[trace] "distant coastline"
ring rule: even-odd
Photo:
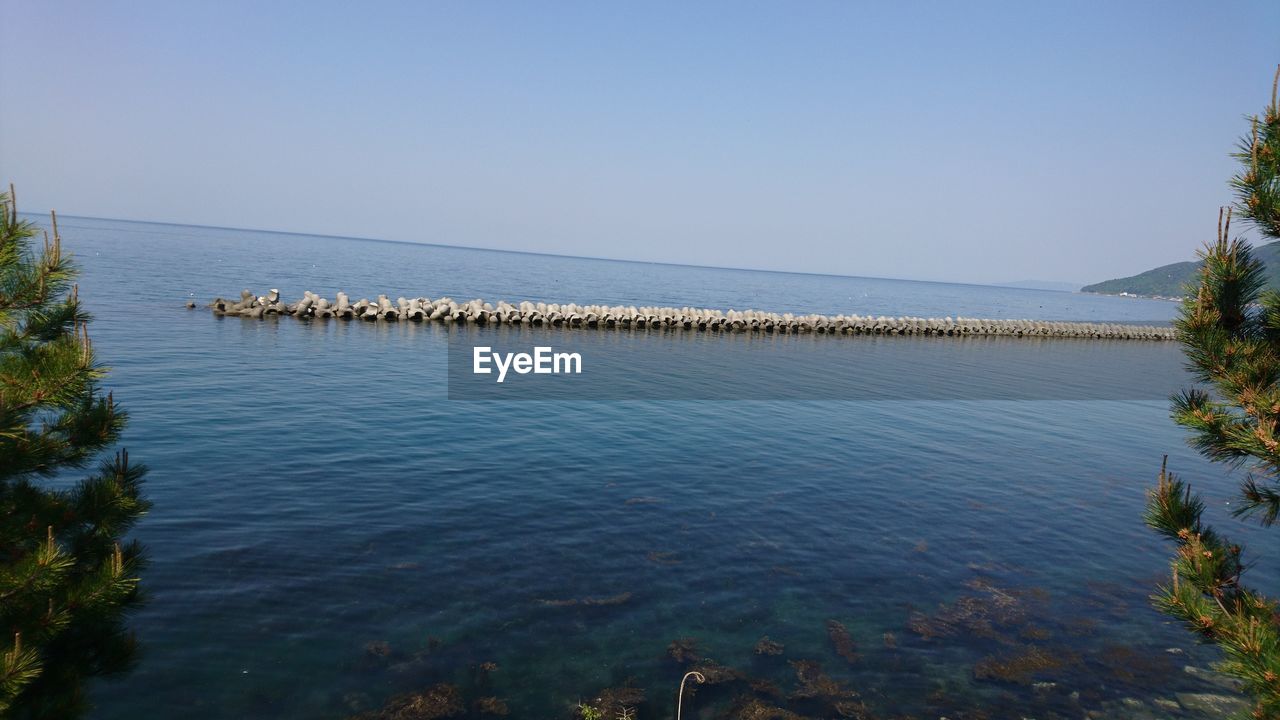
[[[1198,285],[1202,264],[1198,261],[1184,261],[1154,268],[1136,275],[1108,280],[1083,287],[1080,292],[1115,296],[1178,301],[1191,294],[1187,288]],[[1254,256],[1266,265],[1267,286],[1280,290],[1280,243],[1269,243],[1253,246]]]
[[[1176,302],[1180,302],[1184,300],[1186,296],[1168,296],[1156,294],[1150,295],[1125,291],[1115,292],[1109,292],[1085,290],[1079,291],[1086,294],[1128,298]]]

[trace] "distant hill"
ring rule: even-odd
[[[1187,284],[1195,281],[1201,263],[1194,261],[1186,261],[1163,266],[1129,277],[1109,280],[1083,287],[1081,292],[1105,294],[1116,294],[1125,293],[1146,296],[1181,297]]]
[[[1201,263],[1197,261],[1186,261],[1163,266],[1129,277],[1110,280],[1083,287],[1081,292],[1105,294],[1119,294],[1123,293],[1151,297],[1181,297],[1187,294],[1186,285],[1196,283]],[[1266,263],[1269,287],[1280,290],[1280,242],[1274,242],[1254,247],[1255,256]]]
[[[995,286],[1025,289],[1065,292],[1076,292],[1082,287],[1080,283],[1053,281],[1031,280],[1021,280],[1019,281],[1014,281],[994,283]]]

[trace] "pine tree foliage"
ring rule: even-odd
[[[117,440],[127,417],[99,387],[105,371],[96,361],[87,328],[90,319],[82,307],[74,281],[76,270],[62,247],[54,215],[51,236],[18,216],[13,188],[0,195],[0,717],[73,718],[87,709],[83,683],[88,676],[127,669],[135,644],[124,624],[124,613],[140,601],[138,574],[142,561],[141,547],[122,538],[149,506],[140,493],[145,467],[131,462],[123,449],[103,461],[101,457]]]
[[[1276,172],[1280,164],[1280,129],[1277,125],[1277,93],[1280,89],[1280,73],[1277,74],[1272,87],[1272,100],[1263,117],[1251,117],[1251,135],[1240,140],[1238,150],[1233,156],[1242,163],[1243,170],[1231,179],[1231,185],[1236,194],[1236,207],[1268,238],[1280,238],[1280,175]]]
[[[1237,198],[1233,208],[1220,211],[1217,238],[1200,253],[1203,261],[1197,294],[1183,302],[1175,327],[1195,377],[1210,390],[1189,389],[1173,399],[1172,417],[1193,433],[1190,441],[1205,457],[1247,469],[1236,514],[1255,518],[1268,527],[1280,517],[1280,293],[1265,289],[1265,269],[1245,240],[1230,237],[1233,211],[1244,217],[1265,239],[1280,239],[1280,108],[1277,104],[1278,67],[1270,104],[1262,117],[1250,117],[1251,131],[1235,154],[1244,169],[1230,181]],[[1184,622],[1188,628],[1221,647],[1225,656],[1217,669],[1241,680],[1255,701],[1254,718],[1280,718],[1280,620],[1276,602],[1242,585],[1243,551],[1203,523],[1204,504],[1185,483],[1162,467],[1156,487],[1150,492],[1145,522],[1177,544],[1170,583],[1155,596],[1156,606]]]

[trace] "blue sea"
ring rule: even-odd
[[[1235,697],[1231,688],[1205,671],[1218,654],[1150,607],[1149,596],[1167,576],[1171,548],[1141,524],[1144,496],[1163,458],[1205,494],[1212,519],[1259,561],[1251,580],[1265,589],[1277,581],[1263,532],[1228,515],[1240,475],[1198,458],[1169,418],[1166,399],[828,399],[464,401],[448,397],[448,329],[428,325],[215,317],[203,304],[238,291],[409,296],[761,309],[779,312],[1169,322],[1177,306],[1167,302],[994,287],[662,265],[187,226],[64,218],[61,234],[83,269],[79,293],[95,316],[91,332],[117,401],[132,414],[124,445],[151,468],[146,488],[155,507],[134,533],[149,549],[145,606],[130,619],[143,651],[133,672],[92,685],[93,718],[340,718],[377,711],[396,696],[454,684],[470,717],[483,717],[479,698],[499,698],[514,718],[569,718],[608,689],[630,687],[637,720],[673,717],[677,686],[688,668],[714,670],[715,681],[685,695],[684,718],[744,717],[748,697],[814,717],[834,716],[832,698],[806,697],[800,676],[818,672],[881,718],[1211,717],[1204,696]],[[1170,343],[1097,343],[1094,356],[1133,366],[1168,364]],[[729,375],[754,361],[752,344],[706,337]],[[1070,385],[1086,373],[1068,363],[1054,370]],[[781,645],[779,655],[755,651],[765,637]],[[859,343],[867,338],[831,337],[823,343]]]

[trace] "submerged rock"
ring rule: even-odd
[[[1095,660],[1117,679],[1142,687],[1157,687],[1165,683],[1178,668],[1176,658],[1153,647],[1135,647],[1126,645],[1108,644],[1091,654],[1091,660]]]
[[[722,665],[711,660],[706,660],[691,668],[690,671],[696,671],[704,676],[706,685],[717,685],[736,681],[744,678],[742,673],[732,668]]]
[[[794,670],[798,684],[797,689],[790,694],[789,698],[793,700],[819,700],[832,701],[857,699],[858,694],[822,672],[820,664],[814,661],[804,660],[790,661]]]
[[[1208,668],[1201,668],[1194,666],[1188,665],[1183,667],[1184,672],[1206,682],[1230,691],[1240,691],[1243,686],[1243,682],[1237,678],[1231,677]]]
[[[1019,630],[1019,637],[1028,640],[1046,640],[1052,637],[1052,632],[1046,628],[1030,623]]]
[[[1176,693],[1177,702],[1185,709],[1194,712],[1198,712],[1215,717],[1228,717],[1234,714],[1243,714],[1249,709],[1249,703],[1240,697],[1213,693]]]
[[[757,698],[747,697],[737,699],[726,714],[729,720],[803,720],[803,717],[789,710],[765,703]]]
[[[1001,639],[1001,629],[1018,627],[1029,624],[1028,599],[1033,603],[1044,602],[1044,592],[1035,588],[1023,591],[1007,591],[981,581],[973,581],[967,585],[978,593],[962,596],[952,603],[941,605],[935,613],[914,612],[908,617],[907,628],[927,640],[963,635],[991,639]]]
[[[434,720],[461,715],[465,710],[458,687],[446,684],[439,684],[419,693],[410,693],[394,697],[380,710],[372,711],[353,716],[352,720]]]
[[[832,619],[826,622],[828,637],[832,644],[836,653],[850,664],[856,663],[859,659],[855,642],[844,625],[840,622]]]
[[[633,714],[634,709],[645,701],[645,689],[627,685],[622,687],[604,689],[587,705],[599,713],[604,719],[609,720]],[[580,705],[579,716],[583,714]]]
[[[753,678],[748,681],[748,685],[753,692],[760,695],[777,698],[781,698],[783,694],[780,687],[776,683],[771,680],[763,678]]]
[[[866,704],[860,700],[844,700],[833,702],[832,707],[839,716],[853,720],[873,720],[873,714]]]
[[[482,714],[500,716],[505,716],[509,714],[509,709],[506,702],[496,697],[489,696],[477,699],[474,704],[476,712]]]
[[[756,655],[773,656],[781,655],[784,650],[784,645],[772,640],[767,636],[763,636],[754,647],[754,651]]]
[[[973,669],[974,677],[979,680],[994,680],[1030,686],[1034,678],[1048,672],[1079,662],[1078,656],[1066,651],[1055,652],[1040,646],[1026,646],[1016,652],[999,657],[989,656],[978,662]]]
[[[667,650],[667,655],[678,663],[683,664],[696,661],[700,659],[701,655],[697,647],[697,642],[695,638],[677,638],[669,644]]]

